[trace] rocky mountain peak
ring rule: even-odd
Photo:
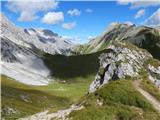
[[[20,27],[15,26],[2,12],[1,14],[1,29],[2,37],[6,38],[10,40],[16,44],[26,47],[31,48],[35,48],[41,51],[51,54],[67,54],[65,55],[71,54],[72,51],[71,46],[72,48],[72,43],[70,42],[66,42],[68,41],[57,34],[51,31],[52,30],[42,29],[33,29],[35,28],[28,29],[24,29]],[[66,51],[68,52],[63,52]]]
[[[115,28],[122,27],[120,28],[124,27],[135,26],[134,24],[128,23],[124,23],[114,22],[110,24],[109,25],[107,28],[107,29],[111,28]]]

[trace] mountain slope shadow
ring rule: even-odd
[[[98,70],[99,64],[99,59],[98,57],[103,53],[108,51],[110,50],[104,50],[95,53],[82,55],[69,56],[59,55],[55,55],[45,54],[44,57],[44,62],[46,65],[51,71],[51,75],[57,78],[68,79],[66,78],[83,77],[87,77],[89,75],[95,75]]]

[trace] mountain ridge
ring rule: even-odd
[[[135,45],[139,47],[143,48],[149,51],[155,58],[160,59],[160,54],[157,52],[160,51],[160,31],[159,29],[146,26],[137,26],[133,24],[134,25],[130,25],[123,23],[114,23],[112,26],[112,24],[99,36],[91,40],[90,41],[89,43],[83,46],[83,45],[76,48],[76,50],[80,53],[85,53],[85,54],[93,52],[100,51],[104,49],[108,46],[111,41],[126,41],[130,42]]]
[[[36,48],[44,52],[52,54],[71,54],[69,53],[62,53],[66,50],[67,52],[69,49],[71,53],[72,51],[71,49],[72,43],[68,42],[62,37],[58,36],[58,34],[52,32],[53,31],[42,29],[37,29],[37,32],[35,28],[29,29],[24,29],[20,27],[15,26],[2,12],[1,15],[1,28],[2,26],[1,33],[1,37],[5,36],[6,37],[17,44],[27,47],[32,48]],[[52,36],[45,36],[45,32],[46,33],[48,32],[52,33]],[[56,42],[52,43],[47,43],[47,39],[49,39]]]

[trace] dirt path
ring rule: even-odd
[[[154,97],[149,93],[141,88],[140,86],[140,82],[142,81],[139,80],[135,80],[133,83],[133,84],[138,91],[149,101],[158,112],[160,112],[160,102]]]

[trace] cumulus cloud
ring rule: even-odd
[[[36,13],[32,12],[30,13],[26,11],[22,11],[24,12],[21,12],[20,17],[19,15],[18,21],[23,21],[24,22],[28,21],[32,21],[40,17],[34,14]]]
[[[46,13],[42,19],[42,22],[46,24],[50,24],[53,25],[58,24],[58,23],[63,21],[64,20],[64,16],[63,12],[48,12],[47,15]]]
[[[35,1],[27,0],[22,1],[18,0],[12,0],[14,1],[9,1],[7,2],[7,6],[9,10],[16,13],[20,13],[20,15],[18,19],[20,21],[31,21],[36,19],[40,16],[37,15],[38,12],[46,12],[50,10],[55,9],[58,7],[58,2],[57,2],[54,0],[33,0]]]
[[[121,5],[126,5],[130,4],[132,6],[130,7],[131,9],[143,7],[146,8],[144,7],[155,6],[159,6],[160,5],[160,1],[158,0],[118,0],[117,3]]]
[[[93,10],[89,8],[88,7],[85,11],[89,13],[92,13],[93,11]]]
[[[134,17],[136,19],[142,17],[145,13],[145,9],[142,9],[138,11]]]
[[[130,21],[127,21],[125,22],[124,23],[131,26],[132,25],[133,25],[135,24]]]
[[[95,36],[88,36],[88,40],[91,40],[95,38]]]
[[[82,40],[80,36],[64,36],[66,35],[62,36],[65,40],[69,41],[75,44],[77,44],[81,43],[81,39]]]
[[[151,26],[160,26],[160,7],[157,11],[152,14],[149,18],[145,20],[145,24]]]
[[[72,29],[76,26],[76,22],[69,22],[71,23],[66,23],[62,24],[62,26],[64,29],[68,29],[68,30]]]
[[[70,15],[73,16],[79,16],[81,13],[81,11],[75,8],[76,9],[70,10],[66,13]]]

